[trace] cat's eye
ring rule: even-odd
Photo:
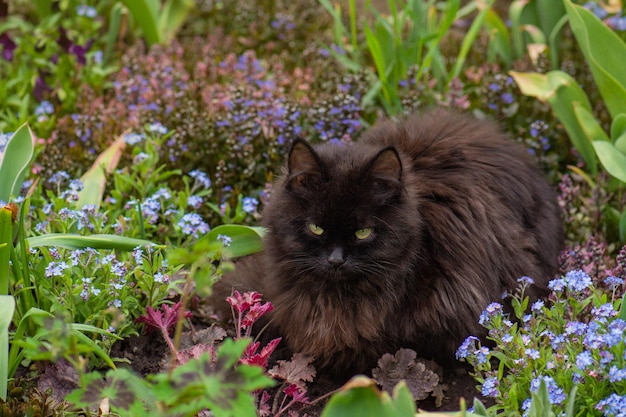
[[[360,229],[355,232],[355,236],[358,240],[362,240],[367,238],[372,234],[373,230],[372,228],[364,228]]]
[[[308,228],[311,232],[312,233],[317,236],[321,236],[324,232],[324,229],[312,223],[307,224]]]

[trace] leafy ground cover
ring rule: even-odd
[[[623,305],[626,274],[626,79],[624,75],[626,19],[622,2],[421,0],[335,3],[328,0],[246,0],[91,1],[68,0],[51,2],[0,1],[0,156],[0,415],[324,415],[414,415],[417,408],[466,412],[463,397],[476,415],[623,415],[626,402],[626,309]],[[560,274],[552,280],[550,298],[530,305],[522,294],[531,281],[521,276],[512,317],[497,302],[486,307],[480,322],[489,330],[488,344],[471,337],[459,348],[460,373],[442,375],[438,367],[406,349],[384,355],[370,378],[358,377],[342,388],[316,376],[311,359],[297,354],[286,358],[279,338],[265,343],[251,340],[253,323],[273,308],[256,293],[232,294],[233,323],[218,322],[206,300],[213,282],[235,266],[234,259],[261,250],[263,230],[255,227],[272,193],[271,182],[292,139],[299,136],[313,142],[352,141],[377,120],[433,106],[443,106],[498,120],[514,140],[524,144],[557,189],[567,233]]]

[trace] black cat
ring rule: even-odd
[[[271,331],[283,336],[291,350],[315,356],[318,369],[342,373],[369,372],[381,355],[405,347],[414,349],[420,357],[436,359],[442,366],[454,363],[454,351],[469,334],[480,335],[484,331],[478,323],[479,314],[491,301],[501,301],[504,293],[517,287],[517,278],[526,275],[535,279],[534,296],[541,296],[548,281],[557,270],[557,259],[562,243],[563,230],[555,195],[525,150],[501,133],[494,123],[440,110],[407,118],[398,123],[386,122],[371,129],[356,143],[322,145],[316,148],[299,139],[292,145],[283,176],[275,183],[271,201],[263,213],[263,222],[268,230],[264,252],[243,262],[232,275],[227,276],[217,285],[215,299],[222,299],[233,290],[257,290],[276,308],[269,318]]]

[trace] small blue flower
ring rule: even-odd
[[[613,276],[608,276],[604,281],[604,282],[611,290],[615,290],[616,288],[620,287],[624,284],[624,280],[621,278]]]
[[[188,197],[187,201],[187,205],[195,209],[199,209],[202,205],[204,201],[202,197],[194,195],[192,195]]]
[[[499,382],[497,378],[498,377],[489,377],[483,382],[481,390],[482,395],[486,397],[497,397],[499,393],[498,392],[498,388]]]
[[[145,138],[143,134],[133,133],[127,133],[124,137],[124,142],[129,145],[133,146],[139,143],[145,139],[143,138]]]
[[[532,311],[539,312],[541,311],[544,306],[544,301],[542,300],[537,300],[537,301],[533,303],[531,307]]]
[[[525,349],[525,354],[532,359],[539,359],[540,355],[540,352],[536,349],[528,348],[530,349]]]
[[[503,309],[503,308],[502,304],[495,302],[489,304],[481,314],[479,318],[479,324],[483,325],[487,323],[490,317],[492,317],[500,313],[502,313]]]
[[[591,314],[596,318],[607,318],[612,317],[617,315],[618,313],[614,308],[612,304],[613,303],[606,303],[602,305],[601,306],[592,308]]]
[[[189,213],[184,215],[178,223],[178,226],[181,227],[183,233],[187,235],[191,235],[196,238],[200,236],[199,235],[208,233],[210,229],[208,225],[202,220],[201,216],[195,213]]]
[[[257,208],[258,204],[258,200],[256,198],[250,197],[244,197],[242,201],[242,207],[245,212],[251,214],[255,212]]]
[[[588,287],[592,286],[592,280],[588,274],[581,270],[574,270],[566,273],[565,278],[565,283],[568,289],[573,292],[581,292]]]
[[[541,377],[537,377],[531,381],[531,391],[536,393],[538,391],[540,384],[542,380],[545,382],[551,404],[561,404],[566,398],[565,392],[558,386],[554,379],[550,376],[545,376]]]
[[[576,366],[582,371],[586,370],[585,369],[593,364],[593,358],[590,352],[586,351],[582,352],[576,356]]]
[[[561,278],[557,279],[554,279],[550,281],[549,280],[548,287],[549,289],[556,293],[563,291],[565,287],[565,281]]]
[[[613,383],[621,381],[626,379],[626,368],[621,369],[614,365],[610,368],[609,373],[609,378],[610,382],[614,382]]]
[[[478,337],[472,336],[468,336],[463,342],[456,352],[456,359],[462,359],[467,358],[472,355],[475,350],[476,350],[476,346],[479,341]]]
[[[188,173],[190,177],[195,179],[197,183],[201,184],[205,189],[209,189],[211,186],[211,182],[206,173],[203,172],[199,170],[194,170]]]
[[[220,234],[218,234],[217,239],[217,240],[221,241],[224,246],[227,247],[232,243],[232,238],[228,236]]]
[[[155,123],[150,124],[146,127],[149,132],[156,133],[163,135],[167,133],[168,129],[159,122],[155,122]]]
[[[97,15],[97,10],[93,7],[83,4],[76,6],[76,12],[78,16],[83,16],[91,18],[95,18]]]
[[[45,100],[44,100],[40,102],[40,104],[36,107],[35,111],[35,115],[39,116],[48,115],[54,113],[54,106],[49,101]]]
[[[619,395],[616,393],[614,393],[609,396],[598,403],[595,408],[600,411],[603,412],[604,416],[611,417],[624,417],[626,408],[626,395]]]
[[[50,262],[46,268],[45,272],[45,276],[49,278],[57,276],[63,276],[65,270],[71,267],[65,262]]]

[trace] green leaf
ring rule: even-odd
[[[626,113],[622,113],[624,114],[620,114],[613,118],[611,125],[611,138],[615,144],[619,137],[623,136],[626,132]]]
[[[593,141],[593,146],[598,157],[603,166],[607,171],[611,175],[623,182],[626,183],[626,154],[621,153],[612,143],[604,141]]]
[[[9,262],[13,246],[13,211],[10,206],[0,207],[0,295],[7,295],[9,287]]]
[[[18,195],[22,185],[24,177],[30,166],[34,151],[34,138],[28,124],[24,124],[16,130],[6,145],[4,153],[0,160],[0,201],[9,202],[10,198]]]
[[[159,24],[158,20],[159,10],[159,0],[121,0],[131,13],[134,19],[139,26],[149,46],[162,42],[162,35],[159,31]]]
[[[532,73],[523,73],[511,71],[510,75],[514,78],[523,95],[532,96],[550,104],[556,116],[563,124],[573,144],[584,159],[588,169],[594,176],[597,172],[597,164],[594,149],[589,138],[581,126],[574,110],[574,103],[578,103],[579,107],[591,111],[591,106],[586,95],[576,81],[569,75],[562,71],[555,70],[546,74]]]
[[[388,393],[379,390],[374,380],[363,376],[355,376],[336,393],[331,398],[321,414],[322,417],[415,417],[415,404],[409,391],[405,384],[401,381],[394,389],[392,398]]]
[[[84,185],[83,189],[78,194],[78,199],[76,203],[77,207],[81,208],[86,205],[100,206],[105,189],[108,174],[109,176],[117,166],[125,146],[124,138],[125,134],[121,134],[118,139],[99,155],[92,166],[80,179]]]
[[[84,236],[71,234],[53,233],[44,235],[26,238],[30,247],[47,246],[56,246],[66,248],[71,250],[88,248],[99,249],[114,249],[127,251],[131,251],[138,246],[148,245],[155,246],[151,241],[108,234],[96,234],[88,236]]]
[[[578,102],[574,102],[573,105],[574,112],[580,126],[588,139],[594,141],[603,141],[608,142],[612,141],[604,131],[589,109],[586,108]]]
[[[609,111],[614,118],[621,114],[626,113],[626,71],[624,71],[624,62],[626,62],[626,45],[614,31],[601,21],[590,11],[581,6],[575,5],[569,0],[563,0],[570,20],[571,28],[588,63],[599,90]]]
[[[259,252],[263,249],[263,237],[265,233],[265,229],[260,227],[252,227],[240,225],[232,225],[220,225],[211,230],[203,239],[207,239],[211,241],[217,241],[220,235],[230,237],[232,241],[229,246],[225,247],[223,252],[226,257],[231,258],[235,258],[248,255]]]
[[[164,4],[159,17],[159,31],[163,34],[162,41],[164,43],[169,43],[174,37],[186,19],[196,3],[192,0],[169,0]]]
[[[0,295],[0,399],[6,402],[7,394],[7,388],[9,364],[9,327],[13,317],[15,306],[15,301],[12,295]]]
[[[626,210],[624,210],[621,214],[618,227],[619,237],[619,238],[622,243],[626,242]]]

